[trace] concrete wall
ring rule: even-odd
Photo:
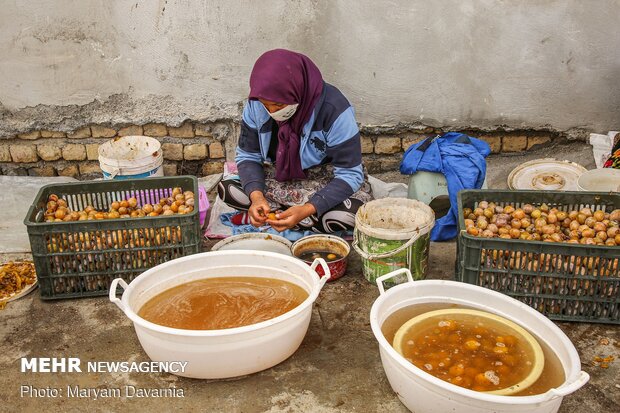
[[[88,124],[111,124],[159,122],[175,125],[187,119],[203,122],[237,118],[248,89],[248,76],[255,59],[266,49],[283,47],[301,51],[315,60],[327,80],[341,88],[355,105],[361,125],[424,125],[450,129],[469,128],[548,129],[576,136],[585,131],[603,131],[620,128],[620,1],[538,0],[455,0],[451,1],[409,0],[378,1],[374,0],[208,1],[197,0],[117,1],[32,0],[27,2],[3,2],[0,18],[0,137],[35,129],[72,130]]]

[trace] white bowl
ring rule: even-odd
[[[284,237],[272,234],[259,232],[247,233],[231,236],[224,239],[212,246],[211,251],[238,250],[267,251],[292,256],[291,249],[292,243]]]
[[[109,297],[133,323],[138,338],[144,350],[151,359],[159,362],[184,361],[189,362],[184,372],[174,373],[186,377],[208,379],[230,378],[254,373],[271,367],[285,360],[297,350],[305,335],[310,321],[313,303],[330,275],[326,262],[320,258],[310,266],[300,260],[277,253],[237,250],[201,253],[173,260],[147,270],[128,285],[119,277],[111,283]],[[294,283],[307,291],[309,295],[299,306],[284,314],[272,319],[255,324],[235,328],[218,330],[185,330],[166,327],[149,322],[136,314],[143,304],[161,292],[181,284],[206,278],[247,276],[279,279]],[[327,275],[319,279],[314,270],[320,264]],[[125,289],[120,300],[115,294],[119,283]]]
[[[413,281],[409,269],[401,269],[380,277],[377,281],[381,295],[373,304],[370,315],[371,328],[379,344],[380,354],[384,369],[391,386],[405,406],[416,413],[463,412],[474,413],[501,413],[505,412],[534,413],[555,413],[559,408],[563,397],[582,387],[589,379],[589,375],[581,370],[580,360],[577,352],[570,340],[554,323],[532,308],[506,295],[477,286],[454,281],[436,280]],[[396,351],[386,339],[381,330],[381,326],[390,315],[402,308],[425,303],[441,303],[461,305],[493,313],[508,319],[524,327],[540,341],[544,341],[557,355],[565,372],[566,378],[562,385],[543,394],[528,396],[503,396],[474,391],[457,386],[430,375],[409,362]],[[385,280],[404,273],[407,275],[409,282],[394,287],[385,292],[382,283]]]
[[[601,169],[596,169],[585,172],[579,178],[577,183],[580,191],[603,192],[620,192],[620,170],[612,168],[603,168]]]
[[[509,386],[496,390],[487,391],[485,393],[503,395],[512,395],[520,392],[526,389],[537,381],[544,369],[545,359],[543,351],[536,339],[525,329],[513,322],[495,314],[472,309],[456,308],[450,308],[446,309],[436,310],[420,314],[410,319],[401,326],[396,332],[393,342],[393,346],[399,354],[404,355],[403,342],[411,330],[415,330],[423,323],[428,323],[429,319],[433,319],[438,320],[434,317],[442,317],[442,319],[450,319],[456,321],[462,321],[471,322],[472,318],[499,326],[505,331],[508,331],[526,346],[532,354],[532,366],[528,374],[519,382]],[[426,324],[427,329],[430,324]]]

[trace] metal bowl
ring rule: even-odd
[[[343,257],[333,261],[328,261],[327,264],[331,272],[331,277],[327,281],[333,281],[343,276],[346,272],[350,250],[349,244],[342,238],[332,235],[317,234],[304,237],[292,244],[291,249],[292,255],[298,258],[304,253],[310,251],[328,251],[336,253]],[[323,276],[323,269],[317,266],[316,271],[319,276]],[[302,260],[309,265],[312,264],[313,260]]]

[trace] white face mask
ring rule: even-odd
[[[281,122],[285,121],[289,119],[293,116],[296,111],[298,104],[291,104],[293,105],[288,105],[283,108],[279,110],[269,114],[273,119],[279,122]]]

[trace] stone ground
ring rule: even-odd
[[[100,298],[46,302],[41,301],[36,292],[0,310],[0,367],[2,374],[0,397],[3,411],[27,412],[32,411],[169,411],[298,412],[407,412],[392,391],[382,369],[377,346],[368,321],[369,310],[378,293],[376,287],[363,278],[358,256],[352,255],[347,276],[325,286],[316,303],[307,336],[298,351],[289,359],[273,368],[250,376],[224,381],[205,381],[182,378],[166,374],[64,374],[20,373],[19,357],[78,357],[83,361],[147,361],[129,321],[107,298]],[[592,376],[588,385],[565,399],[560,411],[586,413],[620,411],[620,326],[561,322],[560,327],[571,339],[579,351],[583,369]],[[150,388],[175,387],[184,389],[185,398],[157,399],[53,399],[20,398],[20,385],[30,385],[41,388],[74,385],[85,387],[120,387],[128,384]],[[489,159],[489,186],[496,188],[506,187],[505,179],[511,169],[526,160],[549,156],[576,161],[588,167],[594,165],[588,145],[573,144],[543,150],[524,156],[500,156]],[[431,245],[429,279],[453,279],[455,243]],[[606,370],[593,364],[594,356],[616,356]],[[406,181],[403,177],[394,173],[381,175],[383,179]]]

